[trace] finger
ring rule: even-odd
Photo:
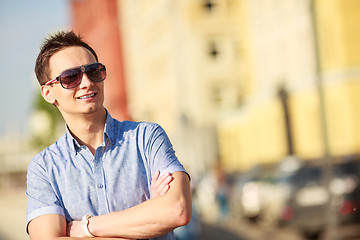
[[[161,183],[163,185],[168,185],[173,179],[174,178],[170,175],[166,177]]]
[[[153,182],[157,180],[160,174],[160,172],[158,169],[153,176],[152,179]]]
[[[155,189],[160,188],[162,188],[158,186],[162,186],[162,182],[164,181],[167,176],[169,176],[169,173],[166,173],[162,175],[159,177],[160,172],[157,174],[156,172],[156,176],[154,174],[154,178],[155,177],[157,177],[154,181],[153,179],[152,185]]]
[[[158,182],[161,183],[168,177],[172,175],[168,172],[167,172],[165,173],[159,177]]]
[[[168,176],[160,182],[159,183],[157,187],[157,190],[160,194],[160,196],[162,191],[163,193],[163,189],[165,192],[168,190],[170,182],[173,180],[172,176]]]
[[[160,176],[159,178],[160,174],[160,171],[158,171],[154,174],[153,179],[153,180],[151,184],[154,189],[160,188],[159,187],[159,186],[161,183],[162,181]]]
[[[169,190],[170,186],[169,185],[165,185],[161,192],[160,191],[160,196],[163,196],[165,194],[167,194],[165,193]]]

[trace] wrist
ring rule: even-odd
[[[88,214],[87,214],[83,216],[81,223],[81,225],[87,237],[94,238],[95,236],[90,232],[89,225],[90,220],[89,222],[89,220],[92,216]]]

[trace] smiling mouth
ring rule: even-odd
[[[77,98],[80,99],[87,99],[95,96],[95,93],[91,93],[93,94],[85,95]]]

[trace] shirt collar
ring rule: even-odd
[[[77,153],[81,147],[79,143],[77,141],[72,135],[70,132],[70,131],[66,123],[65,124],[66,129],[66,133],[65,135],[68,143],[70,147],[74,152],[76,155]]]
[[[113,145],[114,144],[116,140],[115,131],[115,127],[114,120],[111,116],[107,110],[106,111],[106,115],[107,113],[105,126],[104,133],[104,141],[105,141],[107,137]]]
[[[114,120],[106,109],[106,120],[104,134],[104,141],[105,143],[108,138],[113,145],[115,141],[115,133],[114,128],[115,128],[114,124]],[[71,146],[75,153],[76,154],[81,149],[81,145],[78,142],[72,135],[67,125],[68,124],[65,124],[66,130],[66,136],[68,140],[68,144]]]

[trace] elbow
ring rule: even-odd
[[[191,220],[192,216],[192,205],[191,200],[186,201],[186,200],[182,201],[179,201],[174,209],[176,209],[175,218],[174,217],[175,222],[175,226],[178,227],[184,226],[188,224]]]
[[[191,221],[192,215],[191,211],[186,212],[188,213],[181,215],[183,216],[180,216],[178,224],[180,226],[184,226],[186,225]]]

